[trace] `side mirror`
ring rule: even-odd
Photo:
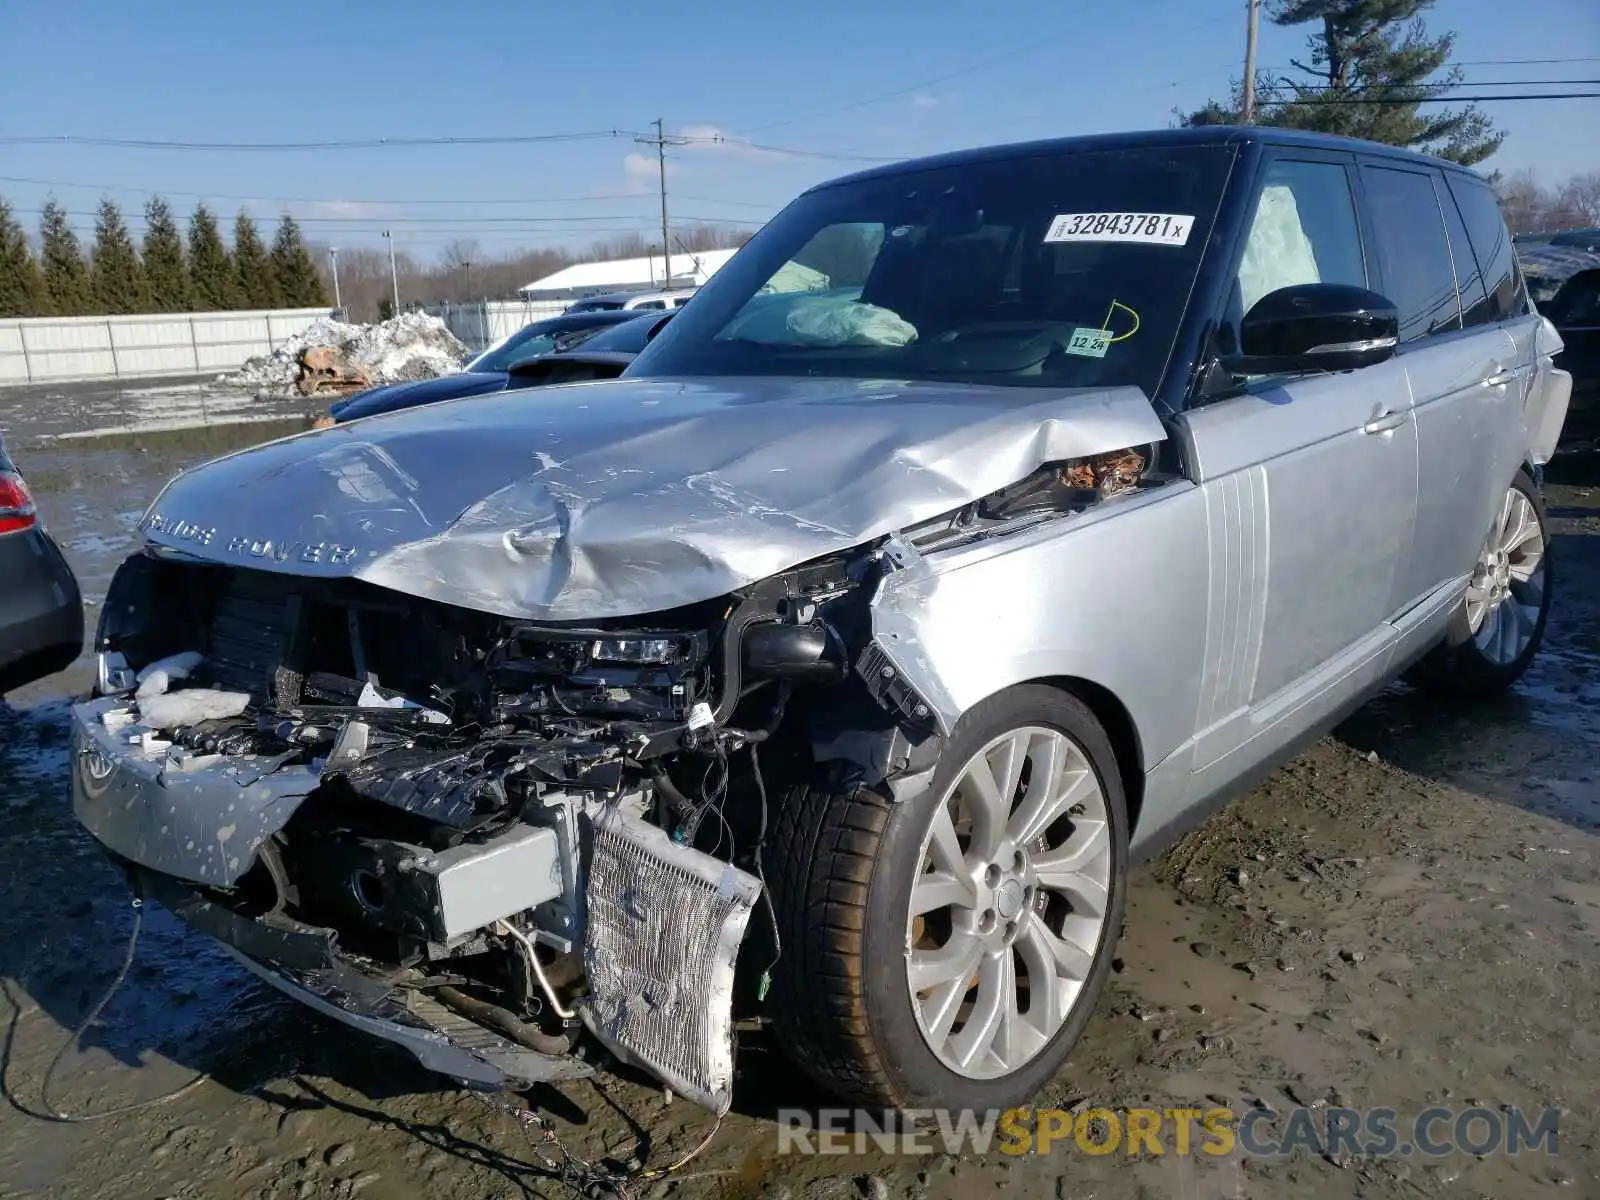
[[[1235,375],[1284,374],[1341,371],[1373,365],[1392,357],[1398,343],[1398,317],[1395,305],[1382,295],[1358,286],[1331,283],[1301,284],[1276,290],[1259,299],[1244,317],[1240,327],[1241,354],[1223,359],[1222,366]]]

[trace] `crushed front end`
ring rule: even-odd
[[[146,894],[224,945],[275,986],[323,1012],[409,1048],[425,1065],[474,1084],[513,1086],[592,1073],[594,1041],[703,1105],[724,1111],[731,1095],[734,1013],[761,987],[737,960],[771,953],[767,921],[750,922],[761,895],[756,846],[769,792],[746,748],[761,744],[774,762],[803,751],[777,735],[797,689],[845,682],[877,556],[859,553],[796,569],[715,600],[641,620],[612,619],[593,625],[528,623],[409,597],[354,580],[310,579],[143,553],[126,561],[111,586],[100,631],[98,694],[74,711],[74,806],[80,820]]]

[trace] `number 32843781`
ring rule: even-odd
[[[1060,214],[1054,217],[1043,239],[1046,243],[1084,241],[1147,243],[1171,246],[1181,246],[1187,243],[1194,219],[1192,215],[1120,212]]]

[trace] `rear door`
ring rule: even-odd
[[[1392,599],[1395,618],[1402,628],[1427,625],[1465,584],[1511,476],[1504,460],[1520,415],[1511,391],[1518,374],[1517,347],[1498,321],[1442,173],[1429,165],[1373,158],[1362,162],[1361,173],[1368,217],[1375,232],[1384,292],[1400,309],[1400,344],[1396,360],[1403,365],[1412,397],[1419,449],[1418,502],[1412,552],[1402,564]]]
[[[1454,199],[1485,282],[1494,320],[1511,337],[1516,350],[1509,399],[1520,425],[1520,441],[1526,441],[1534,422],[1527,408],[1543,381],[1539,375],[1539,332],[1542,321],[1529,296],[1516,257],[1515,250],[1492,190],[1486,182],[1464,172],[1449,172],[1445,178]],[[1520,444],[1515,447],[1517,462],[1500,464],[1502,475],[1515,470],[1529,446]]]

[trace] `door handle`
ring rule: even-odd
[[[1362,427],[1364,433],[1375,434],[1388,432],[1397,428],[1407,420],[1407,412],[1403,410],[1397,412],[1389,412],[1376,417],[1366,423]]]
[[[1494,374],[1486,378],[1483,382],[1484,387],[1494,388],[1508,384],[1520,376],[1521,370],[1508,368],[1499,370]]]

